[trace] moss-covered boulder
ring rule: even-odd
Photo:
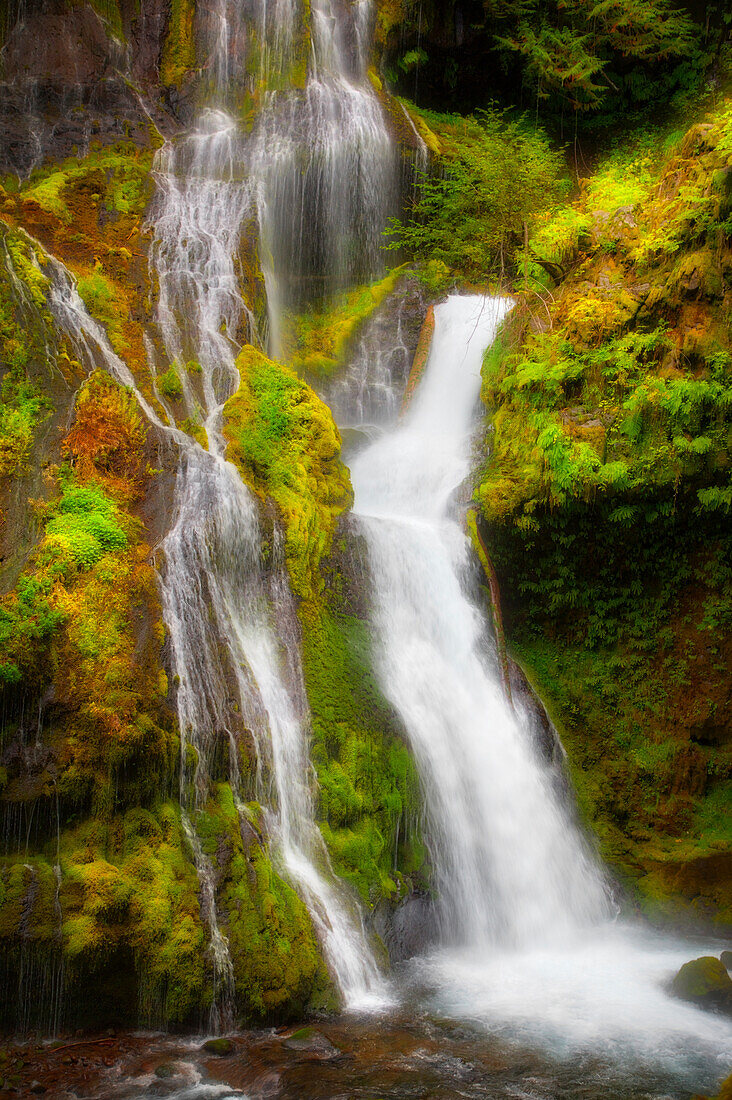
[[[691,961],[683,965],[673,980],[672,991],[678,997],[706,1008],[710,1008],[732,1013],[732,980],[722,962],[713,956],[704,956]]]

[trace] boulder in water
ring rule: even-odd
[[[316,1055],[321,1058],[327,1059],[339,1057],[341,1052],[335,1047],[325,1035],[311,1027],[304,1027],[294,1032],[284,1041],[283,1046],[287,1049]]]
[[[732,981],[723,962],[712,956],[704,956],[691,961],[682,966],[673,981],[672,992],[678,997],[696,1004],[702,1007],[716,1009],[732,1013]]]
[[[728,971],[732,970],[732,950],[724,950],[720,956],[720,960],[725,967]]]
[[[231,1039],[225,1038],[216,1038],[208,1040],[204,1043],[201,1049],[206,1053],[212,1054],[221,1057],[227,1056],[234,1053],[235,1045]]]

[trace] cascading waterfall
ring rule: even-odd
[[[414,960],[404,982],[437,1013],[473,1021],[530,1049],[544,1044],[557,1055],[605,1056],[611,1064],[659,1064],[692,1080],[716,1064],[725,1073],[730,1053],[729,1022],[672,998],[667,991],[669,978],[699,947],[617,922],[601,870],[573,821],[562,785],[532,739],[529,722],[511,709],[503,695],[495,646],[469,593],[468,544],[459,521],[461,488],[469,474],[482,354],[510,306],[509,300],[454,296],[435,308],[435,333],[423,380],[406,414],[351,462],[356,514],[368,545],[378,674],[382,690],[401,715],[420,771],[442,931],[442,947],[429,956]]]
[[[470,471],[471,443],[483,352],[511,303],[506,300],[455,296],[435,309],[436,328],[425,377],[403,423],[358,456],[352,466],[356,510],[368,542],[371,571],[380,580],[374,596],[379,674],[383,689],[404,720],[420,769],[428,810],[437,888],[445,931],[455,943],[525,943],[535,936],[570,936],[578,926],[604,913],[606,901],[602,880],[553,788],[552,777],[535,750],[525,725],[518,721],[505,701],[480,614],[466,593],[463,581],[468,567],[468,541],[450,506],[453,496]]]
[[[212,1027],[228,1024],[233,1000],[233,964],[216,915],[214,870],[196,835],[195,814],[208,796],[212,758],[222,737],[228,744],[229,778],[240,809],[245,812],[239,784],[238,735],[245,728],[255,737],[259,767],[258,793],[283,867],[307,902],[331,971],[347,1004],[359,1002],[381,990],[381,981],[355,901],[334,881],[323,840],[314,822],[307,740],[307,710],[297,654],[299,643],[282,561],[269,580],[260,565],[261,536],[256,505],[232,464],[226,462],[220,428],[223,405],[239,383],[235,357],[242,343],[254,336],[254,322],[240,295],[235,261],[244,220],[258,205],[265,210],[263,237],[278,242],[286,229],[272,224],[272,211],[288,199],[271,195],[261,173],[263,140],[277,144],[283,117],[293,121],[291,97],[288,93],[289,113],[276,110],[275,97],[265,109],[262,132],[246,142],[234,120],[218,107],[205,108],[190,135],[160,151],[155,167],[159,186],[150,221],[153,237],[150,257],[159,288],[156,318],[168,360],[178,367],[189,415],[204,422],[210,451],[178,432],[181,454],[176,487],[176,518],[164,542],[163,613],[168,628],[181,734],[181,805],[201,884],[202,908],[209,924],[216,990]],[[292,41],[293,6],[280,1],[270,11],[262,3],[259,24],[268,64],[282,64]],[[319,65],[336,65],[339,87],[351,87],[345,76],[339,21],[334,18],[312,35],[319,44]],[[224,7],[214,22],[212,73],[218,98],[226,96],[222,80],[229,78],[227,21]],[[337,138],[317,113],[305,116],[305,131],[282,139],[291,151],[311,140],[323,150]],[[181,367],[191,357],[199,363],[203,402],[200,407]],[[332,178],[325,206],[334,210],[346,180]],[[321,95],[318,79],[309,81],[304,95]],[[313,4],[313,20],[326,17],[322,5]],[[195,748],[193,763],[186,746]],[[288,271],[296,258],[287,256]]]
[[[359,0],[348,13],[328,0],[311,0],[311,54],[305,87],[270,93],[252,138],[252,174],[260,181],[259,215],[271,318],[279,306],[299,306],[314,295],[322,295],[342,285],[370,278],[380,269],[383,229],[390,214],[397,212],[398,150],[385,124],[382,108],[366,76],[373,9],[372,0]],[[276,10],[286,7],[290,19],[300,14],[281,0]],[[277,351],[276,324],[273,324],[273,350]]]

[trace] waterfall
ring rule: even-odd
[[[470,471],[472,438],[482,355],[511,303],[504,299],[454,296],[435,309],[436,329],[424,379],[404,421],[357,456],[352,466],[356,513],[367,540],[372,575],[380,579],[373,596],[380,685],[402,717],[417,760],[425,792],[435,878],[445,937],[458,944],[526,944],[536,937],[571,937],[578,927],[598,919],[606,910],[604,883],[554,787],[552,775],[533,744],[526,724],[516,717],[506,701],[481,614],[465,590],[469,546],[453,507],[455,494]]]
[[[287,92],[283,111],[274,93],[265,105],[259,132],[247,138],[220,105],[232,74],[229,59],[230,25],[223,6],[212,23],[211,62],[214,101],[201,112],[191,133],[161,149],[154,166],[158,189],[151,211],[151,268],[159,289],[155,316],[167,361],[179,375],[188,414],[205,425],[210,450],[177,431],[181,452],[175,492],[176,516],[163,545],[162,604],[169,635],[181,741],[181,799],[184,826],[193,851],[201,885],[202,910],[208,922],[217,994],[211,1026],[219,1028],[230,1022],[233,1000],[233,965],[215,908],[215,872],[196,835],[196,811],[203,806],[210,788],[212,759],[222,737],[228,745],[229,778],[238,806],[245,812],[239,781],[238,736],[244,728],[253,734],[258,756],[257,786],[277,858],[308,906],[332,974],[347,1005],[381,994],[382,983],[355,900],[335,881],[314,816],[308,748],[308,714],[300,666],[297,622],[280,554],[269,574],[261,567],[259,511],[234,466],[226,461],[221,426],[223,405],[239,383],[235,357],[243,341],[255,339],[255,322],[238,289],[237,257],[244,219],[260,211],[264,244],[273,254],[291,230],[275,212],[289,207],[291,195],[272,195],[273,179],[287,176],[280,151],[287,146],[295,173],[309,195],[310,186],[295,153],[309,146],[321,167],[326,149],[340,144],[326,112],[300,113],[301,93]],[[304,93],[306,103],[336,99],[347,87],[358,102],[374,98],[348,83],[341,22],[325,3],[313,3],[313,72]],[[292,47],[294,7],[282,1],[269,8],[263,1],[258,26],[264,45],[264,66],[283,66]],[[333,172],[327,195],[316,185],[323,221],[329,221],[339,209],[348,222],[362,206],[360,192],[351,207],[340,202],[351,177]],[[270,273],[270,315],[275,313],[277,271],[295,269],[300,259],[276,254]],[[184,364],[193,358],[200,368],[202,404],[188,381]],[[340,264],[326,243],[323,264]]]
[[[182,821],[199,877],[202,913],[208,927],[215,990],[209,1026],[218,1031],[234,1022],[234,966],[216,907],[216,872],[198,837],[195,820],[210,791],[214,757],[223,740],[228,746],[228,778],[241,813],[246,813],[239,775],[239,740],[244,729],[252,733],[257,751],[256,794],[264,809],[274,859],[307,903],[333,977],[347,1006],[383,999],[383,984],[355,898],[334,876],[314,816],[308,746],[309,717],[300,666],[297,621],[280,551],[271,570],[262,567],[258,508],[234,466],[226,461],[221,426],[223,405],[239,384],[235,358],[243,342],[256,339],[255,319],[243,299],[238,276],[238,256],[244,221],[265,208],[268,227],[280,200],[268,194],[262,166],[263,134],[275,135],[283,118],[292,157],[312,139],[320,151],[341,145],[340,134],[317,113],[301,115],[306,130],[295,137],[293,106],[300,93],[286,93],[287,112],[279,113],[275,95],[262,112],[267,124],[247,138],[222,106],[231,77],[232,22],[223,3],[209,12],[211,95],[190,132],[160,148],[153,168],[158,186],[149,217],[151,278],[158,289],[155,317],[159,340],[146,340],[153,381],[170,368],[179,376],[187,414],[207,430],[208,452],[175,425],[162,385],[155,385],[168,425],[139,391],[128,367],[113,351],[102,328],[88,314],[64,265],[52,261],[51,305],[56,318],[73,339],[84,361],[104,367],[122,384],[133,389],[150,422],[180,448],[173,524],[163,542],[162,599],[181,740],[180,791]],[[347,48],[340,21],[325,4],[314,4],[314,57],[305,97],[338,100],[336,89],[351,88],[350,106],[368,103],[369,127],[376,128],[378,106],[370,90],[350,85],[346,58],[360,54]],[[291,4],[261,6],[260,31],[269,33],[268,65],[285,56],[293,40]],[[317,183],[319,213],[325,223],[337,206],[347,221],[360,211],[362,195],[343,205],[340,198],[351,179],[333,168],[326,197]],[[364,251],[366,268],[373,263],[374,240],[384,224],[374,217]],[[196,360],[196,385],[191,384],[185,364]],[[372,155],[357,138],[358,157]],[[368,186],[381,190],[377,169]],[[381,144],[390,144],[380,120]],[[360,5],[359,27],[369,6]]]
[[[268,264],[270,309],[278,304],[296,306],[341,286],[372,278],[381,268],[382,232],[390,215],[397,212],[398,150],[388,131],[381,106],[366,76],[373,9],[371,0],[360,0],[349,10],[329,0],[311,0],[311,54],[305,87],[270,93],[252,139],[252,171],[260,182],[259,211],[264,263]]]

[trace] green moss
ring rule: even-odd
[[[357,287],[337,295],[333,300],[316,307],[312,307],[304,314],[287,316],[284,321],[283,358],[298,372],[314,378],[328,378],[344,365],[346,354],[352,341],[365,321],[394,289],[403,269],[398,267],[381,280],[370,285]]]
[[[34,363],[46,361],[48,343],[45,293],[47,286],[46,278],[33,262],[34,254],[23,238],[4,227],[0,227],[0,235],[5,256],[5,267],[0,273],[0,352],[3,368],[0,396],[0,479],[20,475],[28,469],[31,450],[39,424],[49,415],[50,402],[30,373]],[[22,286],[25,300],[18,300],[18,281]]]
[[[118,0],[90,0],[91,4],[94,9],[104,21],[113,35],[123,41],[122,16]]]
[[[92,316],[103,324],[107,331],[111,345],[121,358],[128,351],[123,322],[125,317],[126,303],[115,284],[104,271],[99,263],[94,269],[78,279],[77,288],[80,296]]]
[[[162,802],[149,810],[135,809],[102,825],[94,822],[62,831],[58,839],[60,878],[54,873],[55,839],[49,842],[49,851],[29,859],[4,859],[0,865],[0,952],[10,958],[21,927],[25,944],[31,942],[50,956],[61,947],[64,963],[69,1019],[88,1019],[89,980],[99,989],[114,978],[122,954],[133,962],[133,978],[142,1021],[157,1026],[193,1020],[206,999],[205,940],[197,893],[198,885],[194,867],[185,849],[178,806]],[[95,996],[97,1012],[105,1012]]]
[[[371,667],[371,642],[367,625],[352,615],[338,614],[315,604],[304,604],[300,611],[303,630],[303,667],[312,716],[312,758],[317,771],[319,786],[318,818],[337,873],[352,883],[370,905],[404,891],[423,864],[424,854],[419,833],[419,789],[416,768],[398,732],[395,717],[379,691]]]
[[[340,438],[329,411],[312,390],[288,368],[268,359],[251,346],[246,346],[237,361],[242,381],[239,390],[227,403],[224,410],[225,434],[230,443],[229,453],[252,486],[272,497],[279,509],[284,523],[287,565],[294,590],[298,596],[305,597],[323,588],[318,569],[320,561],[329,548],[336,519],[350,503],[352,495],[347,472],[339,460]]]
[[[102,201],[108,213],[130,216],[142,214],[150,197],[151,185],[149,174],[152,158],[152,153],[129,142],[120,142],[103,148],[92,149],[84,159],[69,158],[57,165],[34,170],[28,183],[22,188],[19,196],[21,200],[33,203],[66,225],[70,225],[75,221],[77,192],[82,191]]]
[[[197,828],[204,847],[213,861],[219,878],[218,899],[222,930],[227,937],[234,967],[237,1002],[241,1013],[249,1020],[298,1015],[308,1007],[322,1006],[329,999],[329,979],[306,907],[293,890],[278,874],[258,838],[251,835],[245,842],[230,785],[220,784],[203,812],[197,815]],[[254,805],[250,808],[256,817],[260,808]]]
[[[175,364],[171,364],[170,368],[158,378],[157,382],[160,393],[165,397],[175,401],[181,400],[183,396],[183,387],[177,370]]]
[[[119,522],[119,511],[99,485],[92,484],[78,485],[70,481],[64,484],[61,497],[55,508],[57,514],[46,523],[45,561],[59,558],[64,569],[67,561],[82,569],[89,569],[108,551],[124,548],[127,544],[127,537]]]
[[[717,957],[707,956],[693,960],[683,965],[674,979],[673,988],[675,995],[687,1000],[694,1001],[718,994],[725,996],[732,1002],[732,982],[725,967]]]

